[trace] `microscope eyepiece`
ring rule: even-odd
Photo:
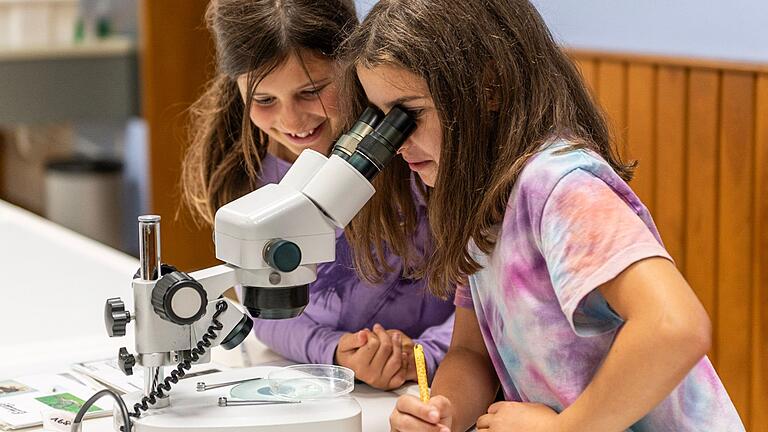
[[[357,147],[354,153],[349,157],[348,162],[353,166],[370,181],[384,168],[416,127],[415,120],[401,107],[395,105],[373,131],[364,137]]]
[[[408,113],[396,105],[378,126],[374,131],[386,140],[386,142],[393,146],[396,152],[409,135],[415,128],[415,122]]]
[[[383,112],[377,108],[369,106],[365,109],[356,122],[361,122],[371,126],[373,129],[381,121],[384,116]]]
[[[371,132],[385,115],[375,107],[367,107],[350,129],[349,131],[339,137],[335,143],[333,149],[332,154],[337,155],[343,159],[348,160],[350,156],[354,153],[361,140]]]

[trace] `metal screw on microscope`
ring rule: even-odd
[[[237,380],[228,382],[213,384],[207,384],[204,382],[197,382],[196,389],[199,393],[207,390],[225,387],[245,382],[257,380],[262,379],[260,376],[255,378],[250,378],[241,380]]]
[[[260,405],[292,404],[299,403],[302,401],[291,401],[271,400],[267,399],[259,400],[229,400],[225,397],[219,397],[218,402],[218,407],[237,406]]]

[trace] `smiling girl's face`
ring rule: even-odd
[[[254,89],[249,116],[253,124],[268,135],[270,151],[291,162],[305,149],[310,148],[326,155],[338,133],[340,115],[337,106],[337,86],[332,61],[316,55],[304,54],[301,59],[296,54],[288,57],[285,62],[263,78]],[[248,73],[237,77],[238,86],[244,101],[247,96]]]
[[[392,66],[383,65],[370,68],[357,66],[357,74],[370,102],[386,113],[394,106],[398,105],[415,115],[418,126],[398,151],[413,171],[417,173],[426,185],[434,187],[437,178],[442,140],[442,129],[434,103],[425,80],[404,69]]]

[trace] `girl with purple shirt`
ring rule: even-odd
[[[192,141],[183,168],[183,190],[185,201],[200,218],[210,225],[220,206],[265,184],[279,182],[301,150],[312,149],[328,155],[334,139],[343,131],[334,55],[344,35],[358,25],[353,0],[213,0],[207,10],[207,21],[216,41],[218,74],[192,109]],[[361,281],[352,262],[349,244],[342,230],[337,232],[336,261],[318,266],[317,281],[310,286],[310,302],[302,315],[294,319],[274,321],[254,320],[254,334],[270,348],[290,360],[305,363],[336,363],[354,369],[357,378],[377,388],[391,389],[416,378],[411,346],[421,342],[427,354],[429,370],[432,374],[447,350],[453,323],[454,307],[450,299],[440,299],[426,292],[423,279],[418,278],[418,265],[404,266],[399,256],[424,257],[430,244],[423,200],[417,192],[412,212],[396,215],[409,234],[409,241],[382,252],[382,263],[389,270],[371,283]],[[399,169],[392,167],[409,189],[414,181],[403,163]],[[367,243],[366,248],[378,247]]]
[[[665,249],[648,210],[627,185],[635,166],[622,163],[611,143],[606,124],[573,64],[556,44],[529,0],[380,0],[345,45],[350,81],[359,80],[370,102],[386,112],[396,105],[412,112],[419,125],[398,152],[429,188],[428,213],[436,247],[425,269],[430,290],[440,293],[456,285],[456,320],[450,348],[434,379],[431,398],[426,403],[413,396],[401,396],[390,419],[392,431],[463,431],[475,424],[478,430],[499,432],[744,431],[744,426],[705,353],[710,349],[710,323],[705,311]],[[352,238],[395,243],[408,234],[374,210],[393,207],[402,212],[412,203],[377,194],[349,228]],[[362,266],[376,266],[375,257],[352,244]],[[496,401],[500,387],[504,401]]]

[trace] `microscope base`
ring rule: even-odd
[[[237,369],[182,380],[170,390],[170,406],[165,408],[151,409],[143,413],[140,418],[133,420],[135,432],[187,432],[191,430],[206,431],[251,432],[305,432],[309,430],[313,432],[362,432],[362,422],[361,407],[355,399],[349,396],[333,399],[306,401],[296,404],[252,406],[218,406],[218,398],[222,396],[230,398],[229,392],[231,387],[200,392],[195,391],[197,381],[204,381],[211,384],[249,378],[266,376],[275,367],[255,367],[244,369]],[[125,397],[128,408],[132,411],[133,404],[140,399],[140,394],[130,394]],[[119,431],[121,421],[120,415],[115,411],[115,430]]]

